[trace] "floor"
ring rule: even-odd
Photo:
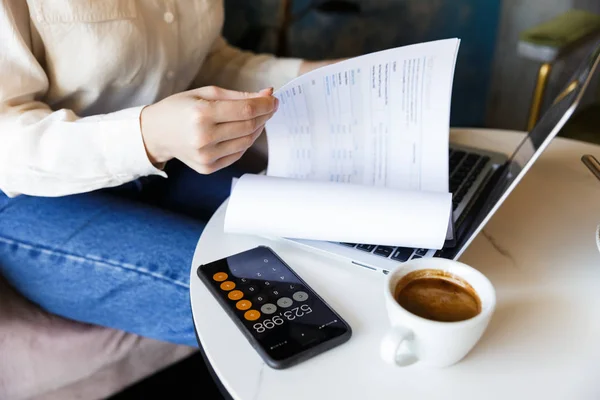
[[[191,356],[166,369],[159,372],[111,397],[106,400],[129,400],[163,398],[172,398],[174,393],[196,393],[195,399],[202,400],[221,400],[225,399],[220,392],[218,387],[211,375],[200,353],[196,353]]]

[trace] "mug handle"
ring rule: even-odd
[[[380,354],[382,359],[389,364],[394,364],[400,366],[406,366],[416,362],[416,356],[410,352],[405,352],[399,353],[398,351],[402,343],[413,339],[413,332],[407,328],[400,326],[393,326],[385,335],[380,345]]]

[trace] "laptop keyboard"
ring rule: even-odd
[[[489,160],[489,157],[474,153],[471,153],[460,150],[450,149],[449,156],[449,190],[452,194],[453,210],[457,208]],[[346,243],[343,242],[339,244],[386,258],[390,258],[399,262],[403,262],[410,259],[421,258],[427,254],[428,249],[416,249],[412,248],[366,244]]]
[[[453,194],[452,198],[453,204],[453,210],[455,210],[462,200],[489,160],[489,156],[484,156],[474,153],[468,153],[464,151],[456,150],[450,150],[449,163],[449,191]]]

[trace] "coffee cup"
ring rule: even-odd
[[[391,271],[385,281],[384,293],[387,312],[391,326],[384,336],[380,345],[380,353],[383,360],[401,367],[415,363],[435,367],[448,367],[463,359],[477,343],[486,329],[494,311],[496,302],[495,290],[490,281],[479,271],[461,262],[439,258],[421,258],[403,263]]]

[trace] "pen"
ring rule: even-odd
[[[581,160],[587,167],[596,177],[599,181],[600,179],[600,163],[594,156],[589,154],[586,154],[581,157]]]

